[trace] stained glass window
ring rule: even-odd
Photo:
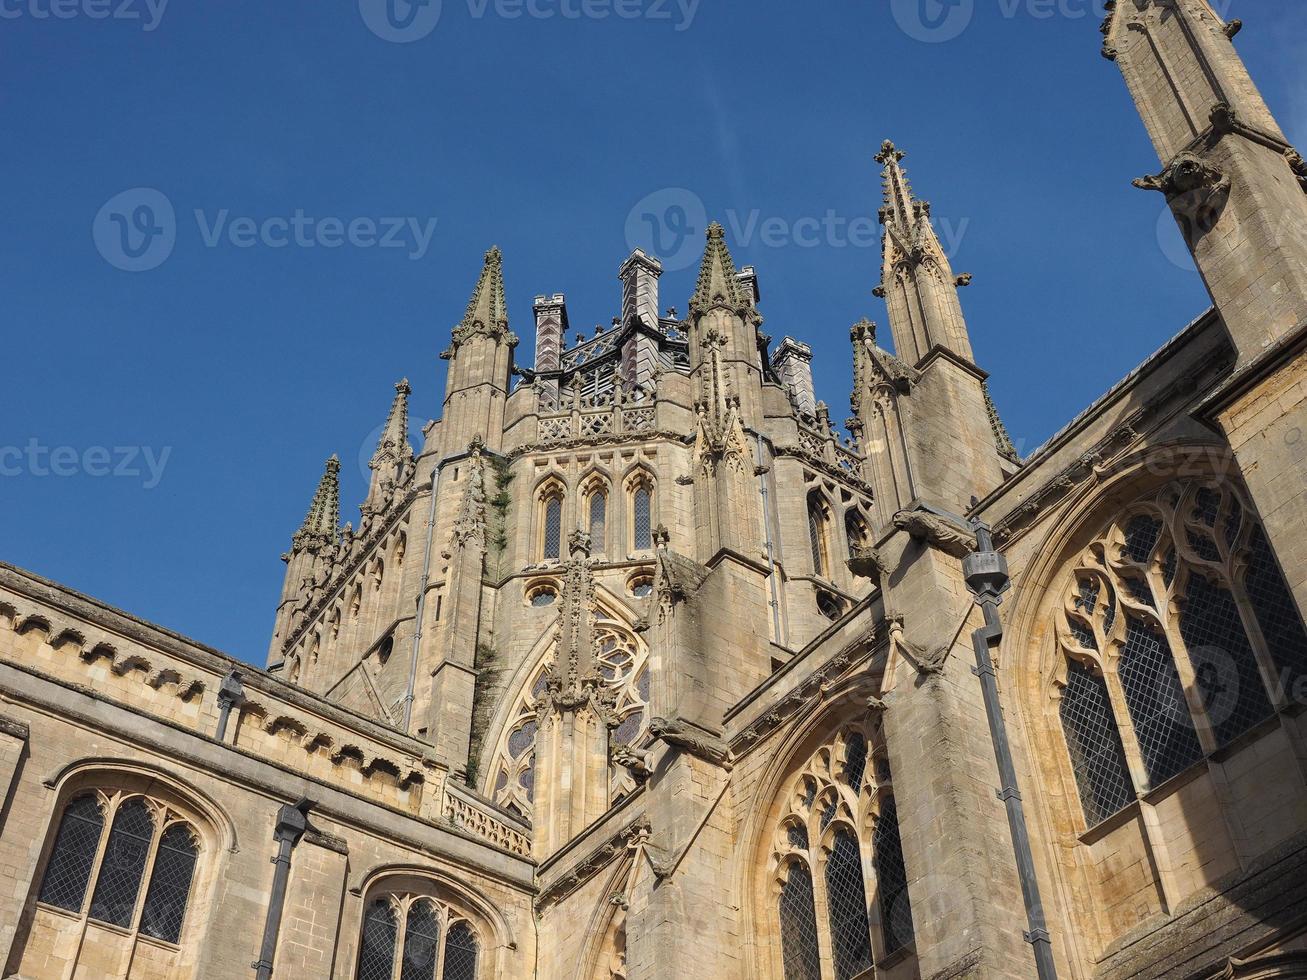
[[[97,854],[104,824],[104,816],[99,799],[92,794],[73,799],[64,812],[39,895],[40,902],[72,912],[81,912]]]
[[[785,791],[786,806],[774,833],[773,853],[780,858],[773,883],[779,890],[779,919],[785,977],[851,980],[872,971],[876,936],[890,954],[905,947],[912,939],[912,920],[895,810],[888,784],[888,767],[883,764],[883,746],[873,742],[874,724],[868,719],[841,728],[815,750]],[[879,902],[882,912],[874,923],[870,911],[871,900]],[[869,839],[859,837],[860,827],[870,828]]]

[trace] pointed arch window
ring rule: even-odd
[[[601,554],[606,552],[607,506],[608,500],[606,490],[601,486],[597,486],[590,493],[588,503],[588,532],[590,536],[592,553]]]
[[[630,483],[631,503],[631,520],[632,546],[635,551],[650,550],[653,546],[652,536],[653,530],[653,485],[651,479],[645,474],[640,474]]]
[[[38,903],[176,945],[180,940],[200,853],[198,836],[193,826],[169,807],[148,798],[95,791],[75,797],[64,809],[38,893]]]
[[[810,540],[810,545],[814,574],[821,577],[829,577],[830,563],[829,556],[828,533],[830,514],[829,506],[819,492],[813,491],[807,497],[807,510]]]
[[[561,556],[563,518],[562,514],[563,496],[561,488],[554,486],[546,489],[541,501],[541,557],[547,560],[559,560]]]
[[[814,905],[814,894],[812,876],[807,866],[797,861],[790,863],[780,890],[779,909],[785,980],[821,980],[821,960]]]
[[[785,980],[848,980],[867,975],[877,962],[906,949],[912,942],[912,919],[889,770],[882,753],[873,755],[873,721],[842,728],[816,750],[783,793],[786,804],[774,836],[781,956]],[[874,899],[880,903],[881,915],[874,922],[868,904]]]
[[[638,743],[647,730],[650,720],[647,708],[651,691],[648,647],[625,626],[613,620],[601,619],[595,626],[592,634],[597,666],[606,688],[605,695],[612,698],[612,714],[617,722],[610,737],[613,746]],[[547,654],[531,675],[531,680],[518,695],[494,755],[485,791],[501,806],[521,816],[530,816],[534,799],[535,781],[535,743],[540,724],[538,712],[545,690],[553,659]],[[629,770],[613,763],[609,767],[609,799],[616,801],[633,791],[636,784]]]
[[[455,909],[429,896],[395,893],[376,899],[369,906],[364,918],[356,980],[477,980],[480,943],[474,926]]]
[[[1264,679],[1307,674],[1307,633],[1263,530],[1238,487],[1225,481],[1178,482],[1137,502],[1093,542],[1077,562],[1060,616],[1059,640],[1069,665],[1061,682],[1059,711],[1071,766],[1087,822],[1092,826],[1120,811],[1139,794],[1183,772],[1270,718],[1285,695],[1278,683],[1269,690]],[[1132,773],[1127,761],[1133,752],[1139,767]]]

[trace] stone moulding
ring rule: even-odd
[[[651,825],[647,817],[642,815],[636,818],[592,851],[574,867],[540,892],[536,900],[537,911],[558,903],[570,895],[624,852],[632,848],[643,845],[651,832]]]
[[[1018,534],[1034,525],[1041,514],[1060,502],[1092,478],[1101,481],[1111,474],[1117,457],[1144,437],[1148,428],[1167,408],[1199,391],[1207,391],[1216,379],[1226,374],[1234,363],[1234,350],[1224,345],[1197,366],[1166,385],[1139,408],[1122,418],[1107,435],[1036,489],[994,525],[994,538],[998,544],[1007,544]]]
[[[730,739],[729,746],[736,761],[790,721],[824,699],[851,668],[869,661],[888,644],[889,630],[886,622],[882,620],[872,626],[868,633],[848,644],[794,690],[778,700],[772,707]]]
[[[775,445],[772,450],[774,456],[794,458],[829,478],[843,483],[868,498],[874,498],[872,487],[863,480],[842,467],[828,462],[797,446]]]

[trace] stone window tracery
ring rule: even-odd
[[[1165,782],[1270,718],[1289,687],[1307,672],[1307,632],[1263,531],[1241,491],[1229,483],[1208,480],[1175,483],[1129,507],[1076,561],[1060,615],[1059,644],[1064,655],[1064,676],[1057,679],[1060,717],[1085,818],[1091,827],[1120,811],[1140,793]]]
[[[650,693],[648,650],[627,628],[611,620],[599,620],[593,629],[593,642],[598,668],[614,698],[610,742],[612,746],[637,743],[644,735],[649,721],[647,709]],[[550,653],[542,659],[515,704],[508,724],[495,755],[489,792],[496,803],[522,816],[530,816],[535,791],[535,745],[539,724],[538,707],[546,689],[547,676],[554,654]],[[615,801],[634,790],[636,783],[627,768],[612,764],[610,768],[610,798]]]
[[[790,783],[772,845],[773,882],[785,980],[848,980],[867,975],[876,961],[903,950],[912,943],[912,921],[906,875],[888,770],[883,755],[874,755],[870,721],[844,727],[818,749]],[[874,895],[880,915],[872,917],[869,904]]]
[[[807,497],[807,512],[811,554],[814,574],[821,577],[829,577],[829,560],[828,529],[830,514],[829,507],[819,492],[813,491]]]
[[[481,946],[475,927],[453,907],[427,896],[407,894],[392,894],[377,898],[369,904],[364,915],[356,980],[476,980]]]
[[[172,944],[179,942],[200,852],[199,838],[193,826],[175,810],[150,798],[97,790],[79,795],[64,808],[38,895],[38,903]]]

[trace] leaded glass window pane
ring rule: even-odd
[[[858,732],[852,732],[847,736],[845,751],[845,760],[842,774],[845,782],[857,793],[861,791],[867,762],[867,745],[864,736]]]
[[[592,552],[601,553],[605,551],[606,520],[606,508],[607,498],[605,493],[597,492],[590,497],[589,531],[591,538]]]
[[[785,980],[821,980],[821,967],[814,901],[813,884],[810,872],[805,865],[794,861],[790,866],[779,897],[779,912]]]
[[[39,895],[40,902],[72,912],[81,912],[103,830],[104,816],[97,797],[92,794],[74,800],[65,808]]]
[[[458,922],[451,927],[447,936],[442,980],[476,980],[479,945],[476,935],[467,922]]]
[[[1060,705],[1060,716],[1082,805],[1088,825],[1093,826],[1127,806],[1135,796],[1117,726],[1105,681],[1077,662],[1070,662],[1067,683]]]
[[[436,910],[431,902],[419,901],[410,906],[407,916],[400,980],[434,980],[440,940],[440,926]]]
[[[889,799],[882,808],[873,833],[873,854],[876,871],[886,954],[891,954],[911,944],[914,933],[912,916],[908,892],[906,869],[903,857],[896,807],[893,801]]]
[[[142,913],[140,931],[145,935],[173,943],[179,941],[198,854],[196,844],[190,828],[182,824],[174,824],[163,833],[157,853]]]
[[[382,899],[373,903],[364,920],[357,980],[391,980],[394,962],[397,928],[394,911],[388,900]]]
[[[868,915],[859,844],[848,830],[842,827],[835,832],[832,850],[825,869],[825,881],[834,966],[835,980],[849,980],[872,967],[872,958]]]
[[[552,497],[545,503],[544,534],[544,551],[543,556],[547,559],[560,559],[561,549],[562,501],[557,497]]]
[[[1296,679],[1307,675],[1307,633],[1297,606],[1264,532],[1260,526],[1255,526],[1250,537],[1249,563],[1244,583],[1249,601],[1254,611],[1271,656],[1282,674],[1279,681],[1287,690]]]
[[[131,924],[155,829],[154,820],[146,803],[140,799],[133,799],[123,804],[116,813],[96,885],[90,912],[91,919],[126,928]]]
[[[634,520],[634,547],[637,551],[652,548],[651,504],[651,497],[648,488],[641,486],[635,490],[633,502]]]
[[[1206,713],[1219,745],[1227,744],[1272,713],[1255,657],[1232,593],[1196,573],[1189,578],[1186,600],[1180,618],[1180,631],[1193,666]]]
[[[821,576],[826,576],[825,559],[825,517],[819,503],[814,500],[809,500],[808,507],[808,515],[810,538],[810,543],[814,573]]]
[[[1118,675],[1151,785],[1156,786],[1200,759],[1203,753],[1195,733],[1167,639],[1156,626],[1130,614],[1127,618],[1126,644],[1118,665]]]

